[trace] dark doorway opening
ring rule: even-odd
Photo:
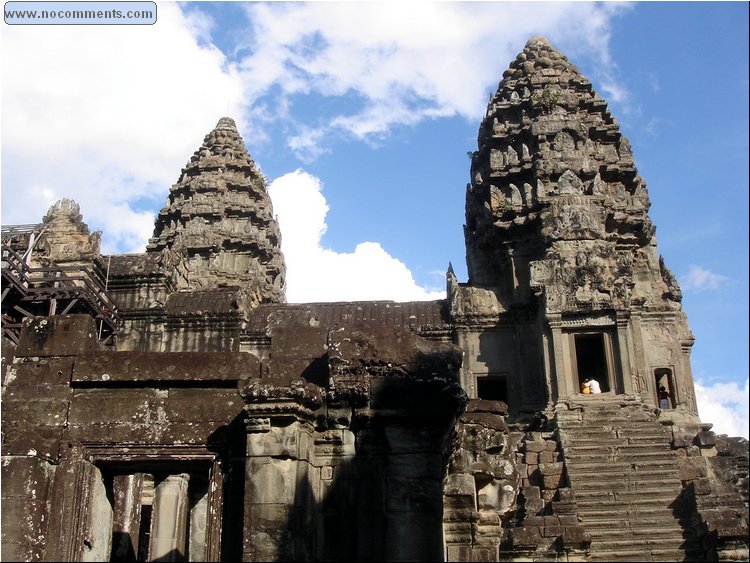
[[[588,379],[595,379],[599,384],[602,392],[610,392],[609,371],[607,365],[607,358],[604,337],[605,335],[601,333],[595,333],[591,334],[574,334],[576,363],[578,378],[579,388],[582,388],[584,382]]]
[[[477,395],[479,399],[502,401],[508,404],[508,399],[507,380],[505,376],[486,375],[477,377]]]
[[[675,404],[675,399],[673,378],[672,371],[667,368],[659,368],[654,371],[656,385],[657,405],[660,409],[673,409]]]

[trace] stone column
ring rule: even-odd
[[[633,376],[631,358],[631,349],[628,337],[629,313],[618,312],[616,316],[617,336],[617,350],[619,357],[619,368],[622,380],[622,390],[625,395],[633,395]]]
[[[279,561],[310,558],[311,554],[304,555],[309,538],[315,534],[313,530],[303,528],[309,495],[309,467],[307,451],[310,447],[310,431],[305,422],[290,415],[286,408],[294,411],[293,403],[288,403],[285,407],[277,406],[281,412],[264,417],[250,417],[246,423],[247,435],[245,486],[245,524],[243,544],[243,561]],[[248,405],[248,413],[261,405]]]
[[[188,490],[189,474],[177,474],[168,476],[155,487],[150,540],[149,560],[174,561],[184,560],[186,553],[187,525],[188,509]]]
[[[112,561],[135,561],[139,547],[139,536],[144,478],[144,473],[137,473],[126,475],[116,475],[113,479],[113,490],[114,512],[113,532]]]
[[[648,395],[651,376],[648,372],[648,367],[646,364],[643,342],[643,334],[641,324],[641,317],[638,315],[632,315],[630,324],[632,329],[633,346],[635,358],[635,363],[633,364],[632,377],[633,389],[637,398],[642,399],[644,395]]]
[[[571,395],[571,391],[569,383],[569,375],[566,371],[565,366],[563,345],[564,347],[564,339],[562,331],[562,322],[559,315],[549,315],[548,320],[552,335],[552,341],[553,353],[551,359],[553,363],[552,373],[556,380],[558,396],[556,400],[567,398]]]

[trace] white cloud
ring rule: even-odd
[[[699,265],[691,264],[687,272],[682,278],[680,282],[681,288],[685,291],[692,291],[713,290],[718,289],[731,280],[727,277],[716,273]]]
[[[105,230],[105,250],[124,252],[142,249],[153,228],[153,210],[163,205],[169,186],[176,181],[180,170],[204,136],[222,115],[242,116],[242,81],[220,51],[204,42],[209,25],[198,13],[187,17],[175,3],[160,4],[158,22],[152,26],[4,26],[2,37],[2,80],[3,223],[27,223],[39,221],[56,198],[71,197],[81,205],[83,216],[92,228]]]
[[[235,117],[240,127],[252,120],[255,139],[268,139],[267,126],[276,118],[287,124],[287,146],[308,162],[328,151],[329,136],[344,134],[370,142],[386,137],[392,127],[453,114],[477,120],[484,108],[488,87],[494,88],[503,70],[531,35],[544,34],[573,59],[581,54],[599,61],[601,69],[612,67],[608,56],[609,22],[621,7],[588,3],[247,3],[252,44],[235,46],[234,53],[251,53],[234,64],[211,44],[211,35],[223,31],[194,5],[187,14],[178,3],[160,3],[158,24],[151,26],[5,26],[2,31],[3,104],[2,143],[2,220],[4,224],[37,222],[60,196],[76,199],[90,228],[104,231],[104,253],[141,251],[152,231],[154,213],[164,203],[168,189],[203,136],[222,114]],[[347,255],[315,247],[319,260],[326,260],[325,275],[331,278],[312,299],[352,299],[348,288],[367,288],[369,298],[418,299],[433,295],[416,286],[407,268],[375,242],[366,242]],[[330,98],[334,114],[311,117],[292,102],[293,95],[308,93]],[[321,276],[319,263],[307,263],[313,273],[300,276]],[[366,258],[376,263],[372,268],[363,263]]]
[[[400,261],[390,255],[376,242],[359,242],[352,253],[340,253],[323,247],[321,240],[326,230],[325,218],[329,208],[321,189],[321,180],[300,169],[272,181],[268,189],[282,234],[282,247],[287,267],[287,300],[292,303],[320,301],[387,300],[404,301],[440,299],[445,297],[445,292],[427,290],[416,284],[409,269]]]
[[[742,389],[736,382],[722,382],[711,384],[696,381],[695,386],[697,405],[701,420],[706,423],[713,423],[712,430],[717,434],[727,434],[731,436],[739,436],[750,438],[749,433],[750,421],[748,416],[750,391],[747,378]]]
[[[319,129],[314,142],[324,143],[327,136],[343,133],[362,139],[383,137],[394,125],[411,125],[433,117],[460,115],[472,120],[479,119],[485,107],[487,87],[494,89],[507,66],[530,36],[544,34],[568,55],[592,58],[606,95],[624,104],[629,94],[616,80],[616,70],[609,55],[609,21],[627,5],[610,3],[390,3],[309,3],[249,3],[246,7],[253,31],[248,37],[250,54],[239,63],[249,96],[256,100],[277,87],[282,98],[311,93],[332,97],[355,96],[361,103],[359,109],[341,112],[325,124],[314,124]],[[300,148],[305,156],[311,155],[309,142]],[[309,129],[310,123],[299,124]],[[288,101],[280,105],[288,109]]]

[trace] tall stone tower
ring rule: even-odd
[[[693,339],[680,303],[681,293],[675,279],[658,254],[653,226],[647,212],[650,205],[645,183],[635,168],[631,149],[604,101],[594,91],[590,82],[543,37],[532,38],[506,71],[481,123],[471,167],[471,184],[467,187],[465,236],[470,288],[494,295],[493,314],[502,324],[515,326],[517,340],[526,338],[525,349],[504,356],[518,359],[510,369],[488,368],[506,373],[509,403],[530,404],[540,399],[528,382],[541,380],[537,370],[542,369],[547,382],[547,398],[552,402],[579,394],[582,381],[590,376],[602,382],[604,392],[640,397],[655,405],[658,387],[668,390],[672,407],[692,417],[696,412],[689,354]],[[528,336],[535,331],[543,334],[532,345]]]
[[[225,116],[208,135],[183,170],[177,183],[171,187],[166,206],[160,212],[146,252],[165,254],[166,261],[174,267],[174,285],[179,290],[201,290],[222,287],[237,286],[247,290],[252,303],[285,302],[285,264],[280,248],[280,233],[267,192],[264,178],[249,155],[233,120]]]

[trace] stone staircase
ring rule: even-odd
[[[557,420],[569,481],[574,491],[581,523],[591,536],[590,561],[703,561],[699,540],[689,530],[689,508],[682,499],[678,467],[665,430],[652,413],[636,402],[608,397],[593,397],[570,404],[568,410],[562,405],[558,406]]]

